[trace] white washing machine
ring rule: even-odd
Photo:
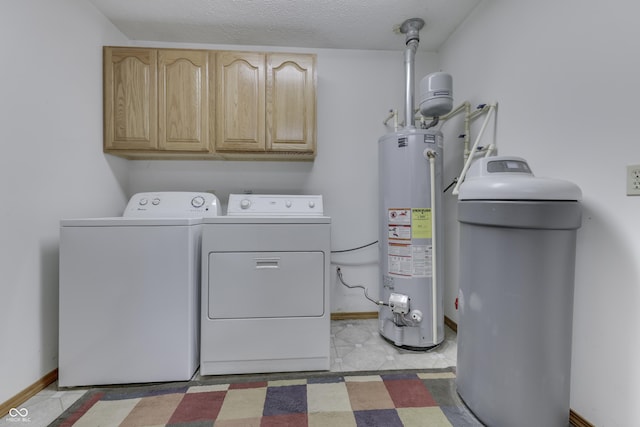
[[[256,195],[242,195],[230,194],[227,216],[205,219],[203,225],[202,248],[202,275],[201,345],[200,374],[205,375],[268,372],[324,370],[330,369],[330,300],[329,295],[330,229],[331,219],[323,215],[322,196]]]
[[[61,220],[60,234],[59,355],[59,386],[92,385],[189,380],[199,366],[199,322],[200,246],[203,217],[220,215],[220,204],[215,195],[208,193],[178,192],[138,193],[131,198],[122,217]]]

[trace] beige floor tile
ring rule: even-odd
[[[310,413],[308,419],[308,426],[311,427],[355,427],[357,426],[355,418],[352,412],[327,412],[325,413]]]
[[[266,397],[266,387],[250,389],[239,389],[229,390],[218,415],[218,419],[225,420],[247,418],[256,418],[262,416],[263,408]]]
[[[448,420],[440,408],[436,407],[429,408],[398,408],[397,411],[400,418],[405,427],[452,427],[452,424]]]
[[[100,401],[93,405],[74,425],[74,427],[95,427],[99,425],[106,425],[115,426],[120,425],[135,406],[139,403],[140,399],[127,399],[129,400],[109,401]]]
[[[324,412],[350,412],[352,409],[350,405],[348,393],[345,382],[339,383],[331,383],[307,384],[307,409],[309,413]]]

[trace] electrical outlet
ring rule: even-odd
[[[640,195],[640,165],[627,165],[627,196],[633,196]]]

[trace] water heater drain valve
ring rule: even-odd
[[[422,322],[423,316],[422,312],[419,310],[414,310],[416,309],[412,310],[411,311],[409,314],[410,319],[415,323],[418,323]]]
[[[389,300],[389,306],[392,312],[400,314],[405,314],[409,313],[409,300],[410,300],[408,296],[403,294],[391,293]]]

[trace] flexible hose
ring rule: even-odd
[[[381,305],[388,306],[388,303],[386,303],[382,301],[378,301],[373,299],[368,296],[368,293],[367,288],[361,285],[349,285],[344,281],[340,267],[337,267],[337,274],[340,281],[344,286],[351,289],[360,288],[364,290],[364,294],[367,299],[377,305]]]

